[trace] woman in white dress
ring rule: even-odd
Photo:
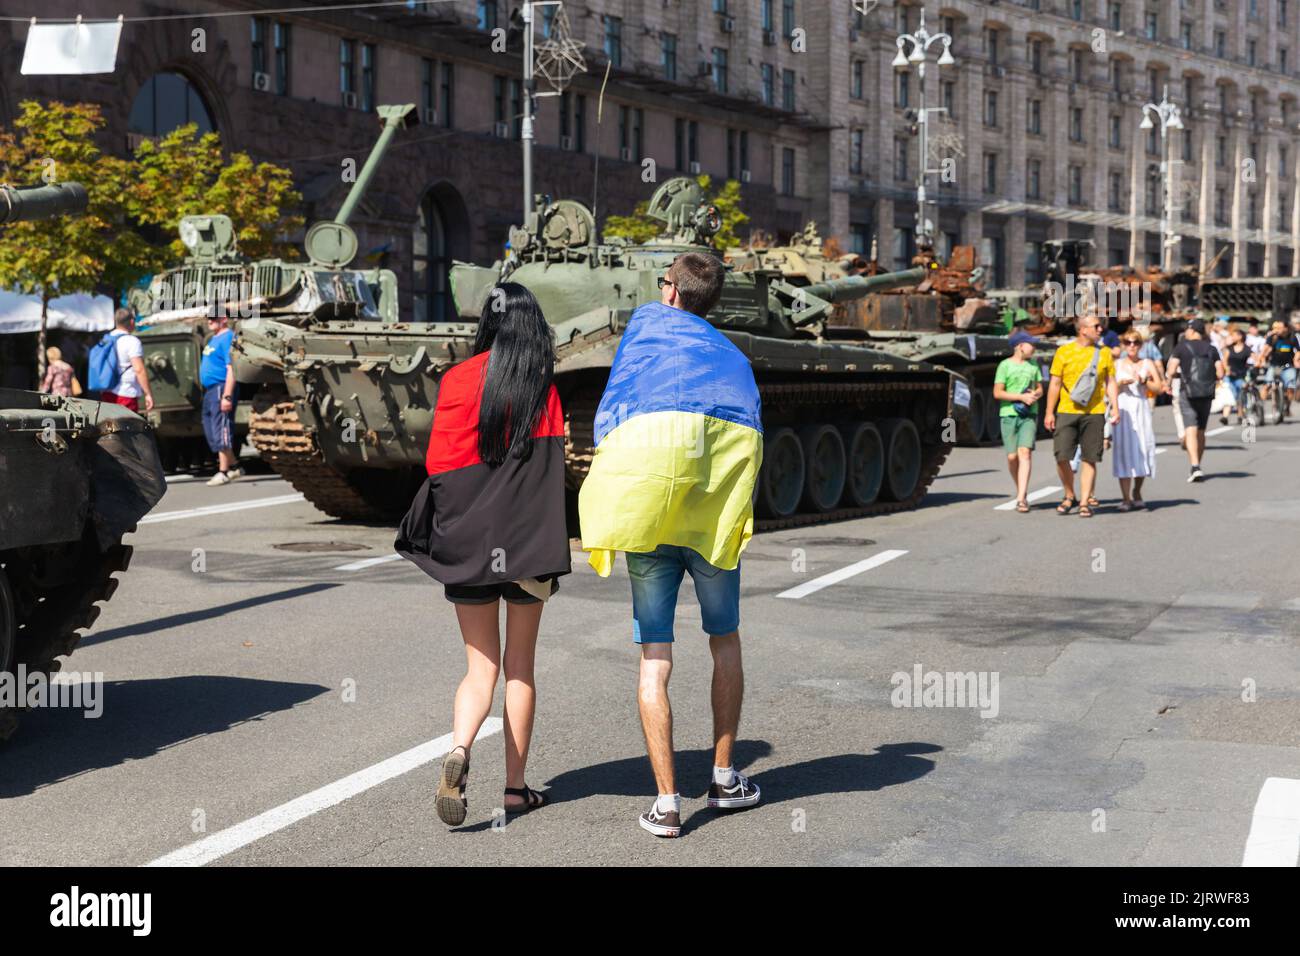
[[[1119,510],[1125,512],[1146,506],[1141,495],[1145,478],[1153,476],[1155,469],[1155,441],[1151,407],[1148,397],[1149,391],[1158,394],[1163,390],[1164,382],[1159,363],[1139,357],[1143,341],[1136,331],[1128,331],[1121,338],[1122,354],[1116,361],[1115,371],[1119,394],[1120,418],[1113,432],[1113,474],[1119,481],[1123,497]]]

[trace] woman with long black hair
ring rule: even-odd
[[[527,812],[546,804],[545,795],[528,787],[524,776],[535,710],[534,663],[537,635],[544,602],[558,589],[558,578],[571,570],[564,506],[564,422],[554,378],[554,335],[532,293],[517,283],[504,283],[493,289],[483,308],[471,357],[447,371],[440,382],[426,464],[429,476],[404,519],[395,544],[397,551],[444,585],[446,598],[454,604],[469,663],[454,703],[453,745],[440,771],[436,807],[439,817],[449,825],[460,825],[467,815],[466,789],[471,745],[488,715],[502,662],[499,603],[506,601],[506,637],[504,653],[506,782],[504,809],[509,814]]]

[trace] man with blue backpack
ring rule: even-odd
[[[88,387],[93,392],[98,392],[100,401],[123,405],[133,412],[140,413],[140,397],[144,398],[146,412],[153,410],[154,402],[143,358],[143,348],[139,338],[133,334],[135,327],[135,316],[129,309],[119,308],[114,315],[115,328],[90,350],[89,361]]]

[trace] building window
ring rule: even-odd
[[[436,90],[436,64],[432,60],[425,58],[421,62],[421,95],[420,104],[422,114],[421,118],[422,122],[426,122],[426,118],[437,109]]]
[[[895,139],[895,162],[894,175],[896,180],[905,181],[909,179],[909,174],[908,170],[909,162],[909,156],[908,141],[904,139]]]
[[[1113,171],[1109,173],[1108,182],[1108,202],[1110,210],[1119,212],[1122,208],[1122,174]]]
[[[343,38],[340,42],[340,92],[345,95],[356,93],[355,72],[355,41]]]
[[[1070,67],[1072,80],[1076,83],[1083,83],[1085,80],[1085,70],[1084,51],[1080,49],[1076,48],[1070,50]]]
[[[1182,158],[1184,162],[1189,163],[1193,161],[1194,145],[1192,131],[1184,129],[1181,136],[1182,146]]]
[[[716,91],[724,94],[728,92],[728,52],[725,48],[715,47],[712,51],[712,77],[714,85]]]
[[[499,126],[508,122],[507,92],[507,78],[499,75],[493,75],[494,123]],[[560,133],[562,137],[568,135],[568,111],[563,96],[561,100]]]
[[[1083,19],[1083,4],[1082,0],[1070,0],[1069,5],[1069,13],[1071,18],[1078,21]]]
[[[762,101],[766,106],[775,107],[775,86],[774,69],[771,64],[765,63],[761,65],[761,88]]]
[[[781,191],[784,196],[795,196],[795,152],[793,148],[783,147],[782,152]]]
[[[1042,101],[1038,99],[1030,99],[1027,104],[1027,132],[1036,135],[1041,135],[1042,131]]]
[[[795,91],[796,82],[794,70],[786,68],[782,70],[782,102],[784,110],[792,112],[796,110]]]
[[[1220,58],[1226,58],[1226,32],[1221,30],[1216,30],[1214,34],[1214,47],[1215,55]]]
[[[1158,129],[1154,128],[1148,131],[1146,149],[1147,154],[1151,156],[1160,156],[1160,145]]]
[[[498,27],[498,17],[497,0],[477,0],[477,29],[484,31],[492,31]]]
[[[1109,147],[1116,149],[1122,149],[1122,117],[1116,113],[1109,116]]]
[[[694,120],[690,120],[687,125],[687,137],[688,163],[695,164],[699,162],[698,143],[698,122]]]
[[[1226,191],[1222,186],[1215,189],[1215,220],[1217,225],[1225,227],[1228,223],[1226,197]]]
[[[860,129],[853,129],[850,136],[850,149],[849,170],[852,175],[861,175],[863,170],[863,157],[864,131]]]
[[[1084,110],[1080,107],[1072,107],[1070,111],[1070,140],[1078,144],[1084,142]]]
[[[361,66],[362,76],[361,99],[361,109],[367,112],[374,111],[376,101],[375,94],[375,65],[376,49],[374,45],[368,43],[362,45],[362,62]]]
[[[272,27],[274,54],[274,74],[275,92],[280,95],[287,95],[289,91],[289,77],[290,71],[289,48],[290,25],[277,22]]]
[[[1078,205],[1082,203],[1083,181],[1083,170],[1081,166],[1077,165],[1071,165],[1068,169],[1068,200],[1071,204]]]
[[[521,139],[522,133],[523,93],[522,79],[512,78],[509,85],[510,97],[510,110],[512,126],[512,135],[515,140]]]
[[[251,64],[254,75],[254,88],[257,89],[256,80],[257,74],[263,74],[267,73],[266,48],[266,20],[255,16],[251,21]]]
[[[586,95],[578,94],[574,100],[574,151],[581,153],[585,151]]]
[[[984,125],[995,129],[998,125],[998,95],[997,91],[990,90],[985,92],[984,111]]]
[[[782,5],[782,27],[783,35],[788,38],[792,37],[796,27],[795,18],[795,0],[783,0]]]
[[[940,103],[949,119],[956,119],[955,106],[956,100],[955,81],[949,80],[943,80],[940,84]]]
[[[604,53],[614,67],[621,67],[622,63],[621,54],[621,32],[622,22],[621,18],[612,16],[603,17],[604,25]]]
[[[548,6],[543,8],[541,29],[543,38],[551,38],[555,18],[558,8],[555,6]]]
[[[1227,138],[1219,135],[1216,139],[1216,167],[1223,168],[1227,166]]]
[[[1257,42],[1252,39],[1247,41],[1247,65],[1253,67],[1257,65]]]
[[[739,138],[739,162],[742,175],[748,172],[750,168],[749,163],[749,144],[748,131],[741,131]]]
[[[162,136],[181,126],[194,123],[200,135],[215,130],[210,113],[197,88],[185,77],[177,72],[157,73],[146,81],[132,102],[128,122],[128,131],[152,137]]]
[[[1042,53],[1043,43],[1040,39],[1031,39],[1029,42],[1029,58],[1030,68],[1033,73],[1038,74],[1042,74],[1043,62]]]
[[[675,168],[680,171],[686,169],[685,148],[685,120],[681,118],[676,118],[674,124],[674,151]]]
[[[712,7],[714,13],[723,14],[727,14],[727,0],[713,0]]]
[[[421,203],[416,227],[412,239],[412,270],[414,283],[414,319],[419,322],[442,322],[455,320],[455,313],[449,279],[452,258],[448,248],[446,224],[442,210],[431,191]]]
[[[895,106],[898,108],[906,108],[909,106],[910,94],[910,74],[903,72],[895,73]]]
[[[1150,40],[1157,40],[1159,33],[1159,15],[1155,12],[1147,12],[1145,20],[1145,28],[1146,38]]]
[[[1109,5],[1109,14],[1110,30],[1117,32],[1122,31],[1123,11],[1121,2],[1111,2]]]
[[[853,99],[862,99],[864,95],[864,61],[860,60],[853,60],[851,68],[851,73],[850,94]]]
[[[766,32],[774,30],[773,0],[761,0],[760,11],[761,29]]]
[[[1123,73],[1121,61],[1112,58],[1108,63],[1110,85],[1117,92],[1122,92],[1123,78]]]
[[[667,80],[673,81],[677,80],[677,37],[673,34],[663,34],[661,38],[661,59],[664,76]]]
[[[988,193],[993,193],[997,191],[998,185],[998,158],[996,153],[986,152],[984,155],[984,191]]]
[[[453,110],[454,106],[454,66],[450,63],[441,63],[440,114],[443,127],[452,128],[454,124]]]
[[[1041,160],[1035,159],[1028,160],[1026,183],[1026,198],[1033,199],[1039,199],[1041,194]]]
[[[1182,48],[1186,50],[1191,50],[1193,46],[1192,24],[1187,22],[1182,22],[1180,28],[1180,40]]]
[[[999,40],[998,31],[987,27],[984,32],[984,42],[986,55],[990,64],[997,65],[999,57]]]
[[[737,178],[736,167],[736,146],[737,134],[734,129],[726,129],[726,155],[727,177],[729,180]]]

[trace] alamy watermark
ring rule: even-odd
[[[1077,282],[1074,274],[1067,274],[1065,284],[1051,280],[1044,283],[1044,314],[1060,319],[1067,319],[1093,315],[1110,316],[1149,316],[1152,309],[1152,286],[1150,282],[1132,282],[1103,280],[1082,276]]]
[[[103,672],[84,673],[74,672],[59,672],[51,678],[43,671],[28,672],[25,664],[19,664],[13,672],[0,672],[0,708],[36,709],[40,708],[79,709],[85,712],[83,716],[88,719],[98,719],[103,714]]]
[[[997,717],[999,710],[999,672],[950,672],[924,671],[922,664],[916,663],[911,672],[895,672],[891,677],[891,705],[897,708],[979,708],[981,718],[989,719]]]

